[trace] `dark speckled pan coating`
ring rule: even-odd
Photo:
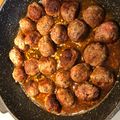
[[[95,109],[82,115],[68,116],[69,117],[56,116],[43,110],[38,107],[27,98],[20,86],[15,83],[12,77],[12,69],[13,71],[12,64],[8,58],[8,54],[13,45],[13,40],[17,32],[18,27],[18,23],[20,19],[24,14],[24,11],[26,11],[27,5],[30,3],[27,1],[33,1],[31,0],[8,0],[4,7],[0,13],[0,94],[5,103],[11,112],[20,120],[105,120],[105,119],[109,120],[116,112],[120,107],[120,82],[117,82],[110,94],[108,98],[100,105]],[[97,0],[102,6],[110,10],[115,18],[119,23],[120,25],[120,1],[118,0]]]

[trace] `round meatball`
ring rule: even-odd
[[[41,73],[45,75],[49,75],[53,74],[56,70],[57,64],[56,60],[54,58],[50,58],[42,57],[39,61],[39,69]]]
[[[99,89],[96,87],[88,83],[84,83],[80,85],[79,84],[75,91],[75,94],[79,100],[87,101],[96,100],[94,99],[98,98],[99,94]]]
[[[60,113],[61,111],[61,106],[59,102],[56,98],[56,95],[54,94],[50,94],[46,96],[45,99],[45,107],[48,112],[55,113]]]
[[[33,76],[34,75],[38,73],[39,73],[38,64],[38,60],[33,58],[32,58],[28,60],[27,59],[24,63],[24,66],[26,74]]]
[[[69,71],[66,71],[62,69],[60,70],[56,73],[56,78],[55,82],[57,86],[65,88],[69,87],[71,84],[70,75]]]
[[[95,41],[97,41],[105,43],[111,43],[117,40],[118,38],[119,33],[119,29],[116,23],[115,23],[111,21],[107,21],[109,22],[105,22],[98,27],[95,32]]]
[[[41,36],[37,31],[33,31],[33,32],[28,33],[25,38],[25,44],[30,46],[31,47],[37,46],[38,44],[38,42],[41,37]]]
[[[67,1],[69,2],[64,2],[61,7],[61,15],[64,20],[68,22],[70,22],[76,18],[77,17],[77,13],[79,9],[79,3],[75,1],[70,2],[72,1]]]
[[[31,80],[25,84],[24,88],[28,96],[33,97],[39,94],[38,85],[38,83]]]
[[[32,20],[36,22],[37,21],[41,18],[44,13],[43,7],[38,4],[35,2],[34,2],[28,6],[27,17],[28,17]]]
[[[50,80],[46,78],[43,78],[40,82],[39,80],[38,87],[39,91],[42,93],[53,93],[55,88],[54,83]]]
[[[51,39],[55,42],[53,43],[60,44],[61,44],[67,41],[68,39],[67,30],[65,26],[64,25],[56,24],[52,29],[50,35],[51,33]]]
[[[14,47],[14,48],[11,49],[9,53],[9,57],[12,62],[15,66],[22,66],[23,62],[23,57],[21,53],[18,49]]]
[[[63,69],[67,70],[71,68],[75,63],[78,57],[78,52],[74,49],[70,48],[72,49],[66,49],[61,53],[60,58],[60,65]]]
[[[45,10],[48,15],[56,17],[59,15],[60,11],[60,4],[59,0],[52,0],[48,1],[50,0],[46,0],[45,5]]]
[[[21,67],[15,67],[13,71],[12,75],[16,82],[23,83],[25,82],[23,81],[25,81],[27,76],[26,75],[24,69]]]
[[[70,39],[74,41],[78,41],[84,38],[87,34],[88,29],[86,23],[83,21],[77,19],[73,21],[68,25],[68,35]]]
[[[92,66],[97,66],[102,64],[105,60],[107,56],[106,51],[106,47],[103,45],[99,43],[92,43],[90,44],[85,48],[83,56],[86,63],[90,64]]]
[[[21,31],[25,34],[31,32],[35,30],[35,27],[32,21],[28,18],[24,18],[20,20],[20,23],[19,21]]]
[[[39,40],[38,45],[38,47],[40,52],[44,57],[48,57],[54,54],[55,52],[54,47],[51,40],[49,36],[44,36]]]
[[[103,8],[99,6],[95,5],[93,5],[89,7],[83,12],[83,18],[87,24],[93,28],[97,27],[98,26],[104,21],[105,16],[105,12]]]
[[[70,75],[73,81],[74,80],[76,82],[81,83],[79,82],[83,82],[87,80],[88,80],[88,79],[90,75],[90,69],[89,65],[88,65],[85,63],[80,63],[82,64],[78,64],[74,66],[71,70]]]
[[[96,67],[90,77],[93,84],[103,89],[107,89],[111,88],[115,80],[114,79],[114,75],[108,70],[104,67],[97,67],[97,69]]]
[[[25,49],[26,51],[26,47],[24,39],[25,37],[21,31],[19,31],[16,38],[15,37],[14,43],[19,49],[24,51]]]
[[[75,103],[75,99],[73,94],[69,89],[59,88],[56,92],[56,96],[61,105],[68,107],[70,107]]]
[[[42,35],[47,35],[50,31],[50,30],[54,23],[54,19],[52,17],[48,16],[44,16],[38,21],[37,25],[37,29],[40,33]]]

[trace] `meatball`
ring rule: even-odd
[[[70,2],[72,1],[67,1],[69,2],[64,2],[61,7],[61,15],[64,20],[68,22],[70,22],[76,18],[77,17],[77,13],[79,9],[79,3],[75,1]]]
[[[102,64],[105,60],[107,56],[106,51],[106,47],[103,45],[99,43],[92,43],[90,44],[85,48],[83,56],[86,63],[90,64],[92,66],[97,66]]]
[[[42,57],[39,61],[39,69],[41,73],[45,75],[49,75],[53,74],[56,70],[57,64],[56,60],[54,58],[50,58]]]
[[[56,73],[56,78],[55,82],[57,86],[65,88],[69,87],[71,84],[70,75],[69,71],[66,71],[62,69],[60,70]]]
[[[25,34],[31,32],[35,30],[35,27],[33,23],[30,19],[26,18],[24,18],[20,20],[20,23],[19,21],[21,31]]]
[[[39,94],[38,85],[38,83],[31,80],[25,84],[24,88],[28,96],[33,97]]]
[[[37,25],[37,29],[40,33],[42,35],[47,35],[50,31],[50,30],[54,23],[54,19],[52,17],[48,16],[44,16],[38,21]]]
[[[116,23],[111,21],[107,21],[109,22],[105,22],[98,27],[95,32],[95,41],[97,41],[105,43],[111,43],[117,40],[118,38],[119,33],[119,29]]]
[[[48,1],[50,0],[46,0],[45,5],[45,10],[48,15],[56,17],[59,15],[60,11],[60,4],[59,0],[52,0]]]
[[[40,82],[39,80],[38,88],[41,93],[53,93],[55,88],[54,83],[50,80],[46,78],[43,78]]]
[[[33,76],[34,75],[38,73],[39,73],[38,64],[38,60],[33,58],[32,58],[28,60],[27,59],[24,63],[24,66],[26,74]]]
[[[41,37],[41,36],[37,31],[33,31],[33,32],[28,33],[25,38],[25,44],[30,46],[33,47],[39,44],[38,43],[38,42]]]
[[[99,6],[95,5],[93,5],[89,7],[83,12],[83,18],[87,24],[93,28],[97,27],[98,26],[104,21],[105,16],[105,12],[103,8]]]
[[[88,83],[84,83],[80,85],[79,84],[75,91],[75,94],[79,100],[87,101],[96,100],[94,99],[98,98],[99,94],[99,89],[96,87]]]
[[[9,57],[12,62],[15,66],[22,66],[23,62],[23,57],[21,53],[18,49],[14,47],[14,48],[11,49],[9,53]]]
[[[36,22],[37,21],[41,18],[44,13],[43,7],[38,4],[35,2],[34,2],[28,6],[27,17],[28,17],[32,20]]]
[[[25,81],[27,76],[26,75],[24,69],[21,67],[15,67],[13,71],[12,75],[16,82],[23,83],[25,82],[23,81]]]
[[[78,41],[84,38],[87,34],[88,29],[86,23],[83,21],[77,19],[73,21],[68,25],[68,35],[70,39],[74,41]]]
[[[39,40],[38,45],[38,47],[40,52],[44,57],[48,57],[54,54],[55,52],[54,47],[51,40],[49,36],[44,36]]]
[[[114,75],[108,70],[104,67],[97,67],[97,69],[96,67],[90,77],[93,84],[103,89],[107,89],[111,88],[115,80],[114,79]]]
[[[24,51],[25,49],[26,51],[26,47],[24,39],[25,37],[21,31],[19,31],[16,38],[15,37],[14,43],[19,49]]]
[[[50,94],[46,96],[45,99],[45,107],[48,112],[55,113],[60,113],[61,111],[61,106],[59,102],[56,98],[56,95],[54,94]]]
[[[80,63],[82,64],[78,64],[74,66],[71,70],[70,75],[73,81],[74,80],[76,82],[81,83],[79,82],[83,82],[87,80],[88,80],[88,79],[90,75],[90,69],[89,65],[88,65],[85,63]]]
[[[66,49],[61,53],[60,58],[60,65],[63,69],[67,70],[71,68],[75,63],[78,57],[78,53],[75,49],[71,48],[72,49]]]
[[[60,44],[61,44],[67,41],[68,39],[67,30],[65,26],[63,25],[57,24],[52,28],[51,33],[51,39],[55,42],[53,43]]]
[[[56,92],[56,96],[61,105],[65,106],[66,107],[70,107],[75,103],[75,99],[73,94],[69,89],[59,88]]]

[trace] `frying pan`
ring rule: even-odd
[[[3,100],[7,107],[16,118],[20,120],[108,120],[119,110],[120,106],[120,83],[118,79],[118,81],[115,85],[108,97],[96,108],[91,111],[81,115],[71,116],[66,117],[62,116],[57,116],[47,112],[43,110],[38,107],[27,98],[26,96],[19,85],[15,83],[13,79],[11,73],[12,75],[13,66],[8,57],[8,54],[13,45],[13,40],[16,36],[18,27],[18,23],[20,19],[24,14],[26,10],[27,6],[33,0],[7,0],[1,12],[0,13],[0,94]],[[113,15],[116,21],[120,24],[120,1],[118,0],[97,0],[98,3],[102,5],[105,9],[109,10]]]

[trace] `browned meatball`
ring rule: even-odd
[[[25,38],[25,44],[30,46],[33,47],[39,44],[38,43],[38,42],[41,37],[41,36],[37,31],[33,31],[33,32],[28,33]]]
[[[61,15],[65,21],[70,22],[76,18],[78,10],[79,10],[79,3],[75,1],[70,2],[72,1],[67,1],[69,2],[64,2],[61,7]]]
[[[91,65],[92,66],[97,66],[102,64],[105,60],[107,56],[106,53],[106,47],[103,45],[99,43],[92,43],[90,44],[86,47],[84,51],[84,56],[83,54],[85,62]]]
[[[94,69],[93,73],[91,75],[91,80],[93,84],[103,89],[107,89],[111,88],[114,82],[114,75],[108,70],[104,67],[96,67],[98,68]]]
[[[95,41],[103,42],[106,43],[110,43],[116,41],[118,38],[119,33],[119,29],[116,23],[115,23],[111,21],[107,21],[109,22],[105,22],[98,27],[95,32]]]
[[[45,99],[45,107],[48,112],[55,113],[60,113],[61,111],[61,106],[59,102],[56,98],[55,94],[50,94],[46,96]]]
[[[93,5],[89,7],[83,12],[83,18],[88,25],[89,25],[93,28],[95,28],[95,27],[100,25],[103,21],[105,17],[105,13],[103,8],[102,7],[95,5]]]
[[[31,80],[25,84],[24,88],[28,96],[33,97],[39,94],[38,85],[38,83]]]
[[[51,35],[51,39],[55,42],[53,43],[60,44],[61,44],[68,40],[67,30],[65,26],[63,25],[57,24],[52,28]]]
[[[55,82],[57,86],[65,88],[69,87],[71,84],[70,78],[70,74],[69,71],[66,71],[62,69],[60,70],[56,73],[56,78]]]
[[[43,7],[38,4],[35,2],[34,2],[28,6],[27,17],[28,17],[32,20],[36,22],[37,21],[41,18],[44,13]]]
[[[14,43],[19,49],[24,51],[25,49],[26,51],[26,47],[24,39],[25,38],[24,34],[20,31],[19,31],[16,38],[15,37]]]
[[[39,80],[38,87],[39,91],[42,93],[53,93],[55,88],[54,84],[50,79],[44,78],[40,81]]]
[[[23,57],[21,53],[18,49],[14,47],[14,48],[11,49],[9,53],[9,57],[12,62],[15,66],[22,66],[23,62]]]
[[[87,34],[88,29],[86,23],[83,21],[77,19],[73,21],[68,25],[68,35],[70,39],[74,41],[78,41],[84,38]]]
[[[15,67],[13,71],[12,75],[16,82],[23,83],[25,82],[23,81],[25,81],[27,76],[26,75],[24,69],[21,67]]]
[[[42,57],[39,61],[39,69],[41,73],[45,75],[49,75],[53,74],[56,70],[57,64],[56,60],[54,58],[50,58]]]
[[[55,52],[54,47],[51,40],[49,36],[44,36],[39,40],[38,45],[38,47],[40,52],[44,57],[48,57],[54,54]]]
[[[90,75],[90,69],[89,65],[88,65],[85,63],[80,63],[82,64],[78,64],[72,68],[70,74],[72,79],[76,82],[81,83],[79,82],[83,82],[87,80],[88,80],[88,79]]]
[[[57,17],[59,15],[60,11],[60,4],[59,0],[49,0],[51,1],[47,0],[45,2],[45,10],[48,15]]]
[[[75,63],[78,57],[78,52],[74,49],[70,48],[72,49],[66,49],[61,53],[60,58],[60,65],[63,69],[67,70],[71,68]]]
[[[19,23],[21,31],[25,34],[31,32],[35,30],[35,27],[32,21],[28,18],[24,18],[20,20]]]
[[[32,58],[28,60],[27,59],[24,63],[24,66],[26,74],[34,76],[32,75],[34,75],[38,73],[39,73],[38,64],[38,60],[33,58]]]
[[[98,98],[99,94],[99,89],[96,87],[88,83],[83,83],[82,85],[78,85],[78,86],[75,91],[75,94],[79,100],[87,101],[94,100],[97,98]]]
[[[42,17],[38,22],[37,25],[37,29],[40,33],[42,35],[47,35],[50,31],[50,30],[54,23],[54,19],[52,17],[48,16],[46,16]]]
[[[68,107],[70,107],[74,104],[75,100],[73,93],[69,90],[69,89],[59,88],[56,93],[56,96],[61,105]]]

